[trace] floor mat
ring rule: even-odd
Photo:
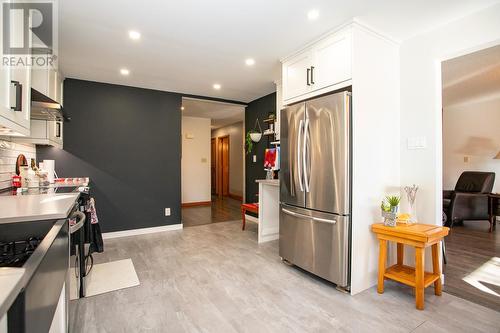
[[[95,264],[86,279],[86,297],[92,296],[109,292],[140,285],[140,283],[131,259],[125,259],[106,263]],[[77,283],[74,272],[74,268],[71,268],[73,277],[70,282],[70,299],[72,300],[77,299]]]

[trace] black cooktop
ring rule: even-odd
[[[38,245],[42,242],[42,238],[32,237],[26,240],[6,242],[0,242],[0,267],[22,267],[23,265],[33,253]]]

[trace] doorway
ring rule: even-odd
[[[442,116],[443,196],[443,222],[451,228],[449,236],[445,238],[446,250],[446,261],[443,267],[445,278],[444,291],[470,301],[496,310],[500,309],[500,228],[496,227],[497,217],[500,213],[500,204],[494,193],[500,192],[500,133],[497,128],[500,123],[500,77],[496,73],[500,72],[500,45],[451,59],[442,62]]]
[[[182,193],[182,220],[184,227],[203,225],[219,222],[230,222],[241,223],[241,212],[240,208],[245,190],[245,163],[244,137],[245,129],[245,105],[187,97],[182,98],[182,163],[181,167]]]

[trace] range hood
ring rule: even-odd
[[[60,121],[65,120],[63,109],[61,105],[43,94],[32,88],[31,91],[31,119],[43,120]]]

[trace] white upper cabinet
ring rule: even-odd
[[[0,67],[0,135],[29,135],[30,128],[31,84],[31,71],[28,66],[6,67]],[[10,41],[12,45],[20,45],[24,42],[23,29],[23,20],[22,15],[10,15]],[[4,35],[3,24],[0,24],[0,35]]]
[[[340,86],[345,82],[348,82],[352,77],[351,65],[352,61],[352,32],[350,26],[322,39],[296,54],[284,60],[282,64],[282,78],[283,100],[285,105],[318,95]]]
[[[352,76],[351,71],[352,53],[351,36],[350,31],[347,33],[338,33],[318,43],[313,49],[314,58],[311,75],[311,79],[313,90],[317,90],[349,80]]]
[[[295,56],[284,62],[282,68],[283,99],[288,100],[294,97],[301,96],[309,92],[311,88],[311,84],[309,80],[310,76],[310,68],[312,65],[312,55],[310,51],[306,51]]]
[[[29,136],[23,137],[18,137],[12,138],[12,142],[27,143],[42,145],[46,145],[55,147],[63,149],[63,122],[61,121],[45,120],[31,119],[31,132]]]

